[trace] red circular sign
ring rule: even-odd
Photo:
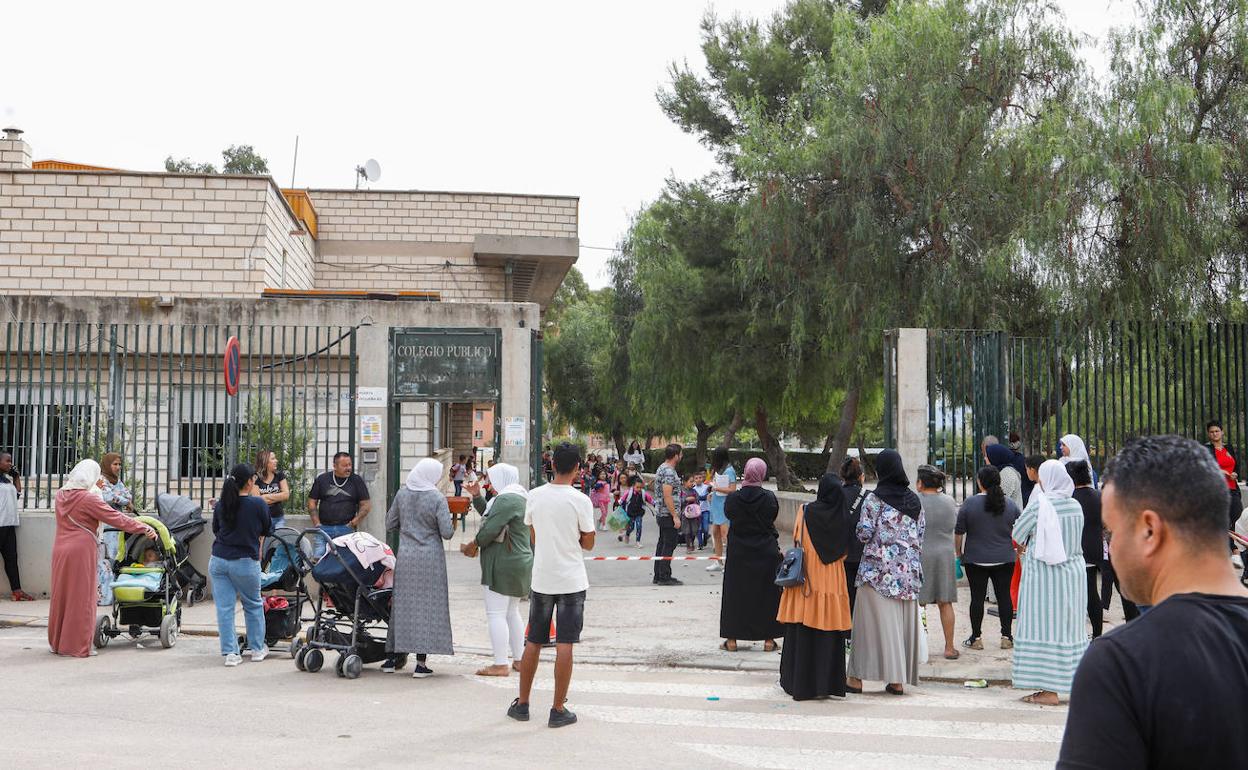
[[[231,396],[237,395],[239,389],[240,371],[240,345],[237,336],[231,336],[226,343],[224,359],[224,381],[227,394]]]

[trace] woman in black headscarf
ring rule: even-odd
[[[854,610],[854,641],[847,666],[849,692],[861,692],[862,680],[883,681],[889,694],[903,695],[903,683],[917,684],[919,660],[923,653],[917,599],[923,580],[921,556],[925,522],[919,497],[911,489],[900,455],[894,450],[884,450],[875,461],[879,484],[865,497],[855,535],[866,545],[857,575],[858,595]]]
[[[802,547],[805,585],[784,588],[777,619],[786,626],[780,669],[781,687],[796,700],[845,696],[845,638],[851,626],[851,611],[843,562],[853,540],[856,522],[838,476],[828,472],[820,481],[816,500],[804,506],[795,521],[794,542]]]

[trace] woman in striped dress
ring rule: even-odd
[[[1082,507],[1072,496],[1074,485],[1064,466],[1059,461],[1049,460],[1040,465],[1039,486],[1014,526],[1012,537],[1023,552],[1023,566],[1013,662],[1013,685],[1017,688],[1039,688],[1021,700],[1030,703],[1058,705],[1060,693],[1069,693],[1075,671],[1088,645],[1084,621],[1087,585],[1081,544],[1083,524]]]

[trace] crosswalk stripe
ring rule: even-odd
[[[715,710],[712,717],[717,729],[756,730],[826,733],[893,737],[940,738],[991,741],[1013,741],[1035,743],[1060,743],[1063,730],[1061,725],[1041,725],[978,721],[926,720],[897,717],[879,718],[856,716],[820,716],[727,711]],[[676,724],[700,724],[706,721],[709,712],[704,710],[643,708],[578,703],[576,709],[578,714],[610,723],[671,725]]]
[[[599,694],[652,697],[717,698],[724,702],[745,700],[754,701],[788,701],[790,697],[777,686],[761,686],[648,682],[573,678],[572,694]],[[886,701],[873,695],[852,698],[851,703],[864,706],[886,705],[891,708],[934,708],[946,712],[951,709],[982,709],[1064,713],[1065,707],[1039,707],[1012,699],[997,699],[969,694],[957,696],[929,694],[912,688],[904,699],[891,697]],[[514,679],[465,676],[470,679],[500,689],[516,689]],[[534,684],[535,689],[546,691],[553,690],[553,679],[537,679]]]
[[[1052,761],[1038,761],[991,757],[869,752],[837,750],[801,749],[736,745],[680,744],[684,748],[727,762],[747,767],[793,769],[816,767],[852,767],[856,770],[894,770],[902,765],[917,767],[956,770],[1046,770],[1054,765]]]

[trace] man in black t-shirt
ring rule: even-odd
[[[1206,449],[1190,439],[1174,436],[1153,436],[1131,440],[1106,469],[1102,501],[1103,522],[1110,538],[1110,554],[1125,597],[1153,607],[1134,621],[1110,631],[1091,643],[1076,672],[1058,768],[1248,768],[1248,744],[1243,735],[1248,713],[1248,591],[1239,582],[1224,549],[1228,492],[1222,471]]]
[[[358,475],[353,473],[353,462],[351,456],[343,451],[334,456],[332,471],[320,474],[313,483],[307,504],[313,527],[321,527],[332,537],[347,533],[357,528],[370,511],[371,503],[366,482]]]

